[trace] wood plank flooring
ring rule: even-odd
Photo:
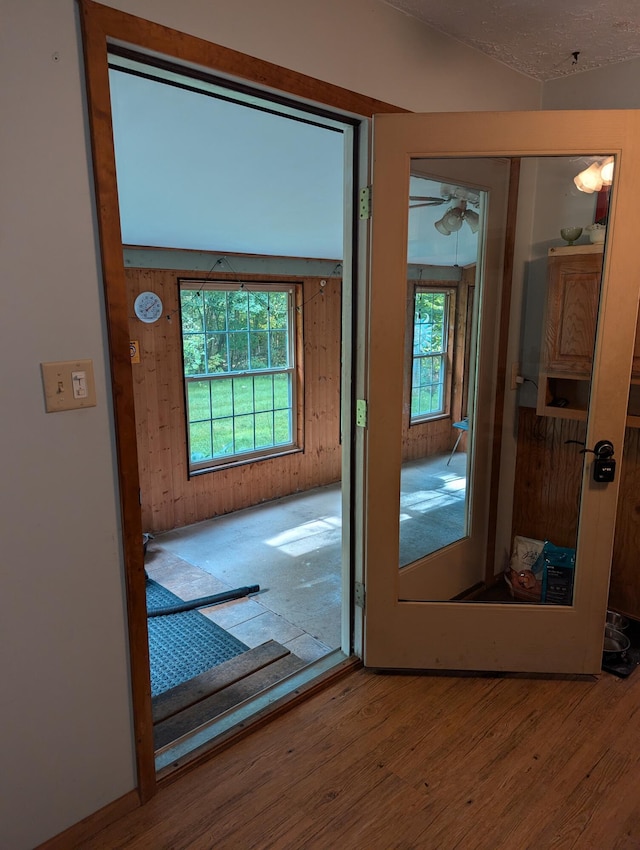
[[[307,850],[551,850],[637,850],[640,846],[640,671],[625,680],[604,673],[591,680],[385,675],[360,670],[326,689],[161,790],[146,806],[129,814],[82,845],[82,850],[147,850]]]

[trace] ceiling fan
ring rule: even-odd
[[[410,196],[410,209],[453,203],[440,220],[434,224],[437,231],[443,235],[448,236],[460,229],[465,220],[474,234],[479,230],[479,216],[477,212],[467,208],[469,204],[478,208],[480,204],[480,193],[474,190],[463,187],[446,184],[442,184],[440,190],[440,197],[430,196]]]
[[[449,203],[455,200],[460,200],[465,201],[475,207],[478,207],[480,203],[480,193],[475,190],[449,184],[442,184],[440,190],[440,196],[409,196],[410,208],[414,208],[439,205]]]

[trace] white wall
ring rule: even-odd
[[[541,330],[547,281],[547,252],[550,247],[564,244],[559,235],[560,228],[574,224],[584,227],[593,222],[595,207],[595,196],[582,194],[575,189],[572,179],[588,162],[556,159],[548,162],[540,161],[535,188],[535,208],[529,255],[524,271],[525,287],[521,321],[520,342],[517,357],[524,375],[535,379],[539,368]],[[552,80],[543,86],[542,109],[556,110],[629,109],[640,109],[640,89],[637,84],[640,73],[640,59]],[[519,392],[519,403],[531,406],[536,405],[536,394],[532,385],[525,385]],[[583,233],[579,243],[589,244],[587,234]]]
[[[127,654],[111,414],[108,398],[101,287],[99,281],[74,2],[3,0],[1,92],[0,263],[1,272],[0,357],[2,471],[0,633],[1,709],[0,846],[8,850],[30,847],[128,791],[135,781],[128,688]],[[41,361],[93,358],[99,406],[92,409],[45,415],[39,365]]]
[[[77,13],[75,0],[2,0],[0,177],[2,304],[0,311],[3,464],[1,525],[3,566],[0,605],[2,767],[0,771],[0,847],[15,850],[33,847],[135,787],[135,772],[130,709],[124,597],[112,417],[82,75]],[[382,99],[416,110],[514,109],[539,107],[539,85],[433,32],[376,0],[216,0],[119,0],[119,8]],[[99,403],[93,409],[45,415],[39,367],[41,361],[93,358]]]
[[[640,59],[633,59],[626,62],[583,73],[557,79],[545,84],[543,92],[543,109],[640,109],[640,87],[637,82],[640,77]]]
[[[208,0],[111,0],[108,5],[309,75],[414,111],[516,110],[540,108],[540,84],[471,49],[428,28],[415,20],[377,0],[216,0],[215,6]]]

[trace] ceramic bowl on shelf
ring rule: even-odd
[[[569,246],[574,244],[575,241],[582,235],[583,229],[582,227],[568,227],[560,229],[560,234],[563,240],[567,242]]]
[[[584,229],[588,233],[591,244],[597,244],[605,242],[606,230],[606,226],[599,224],[593,224]]]

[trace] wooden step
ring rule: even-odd
[[[154,724],[154,745],[157,752],[185,735],[263,691],[305,666],[307,663],[285,649],[285,655],[241,678],[235,680],[217,691],[162,721]]]
[[[153,721],[157,724],[198,702],[216,693],[241,679],[290,654],[290,651],[276,641],[270,640],[259,646],[249,650],[207,671],[156,696],[152,701]]]

